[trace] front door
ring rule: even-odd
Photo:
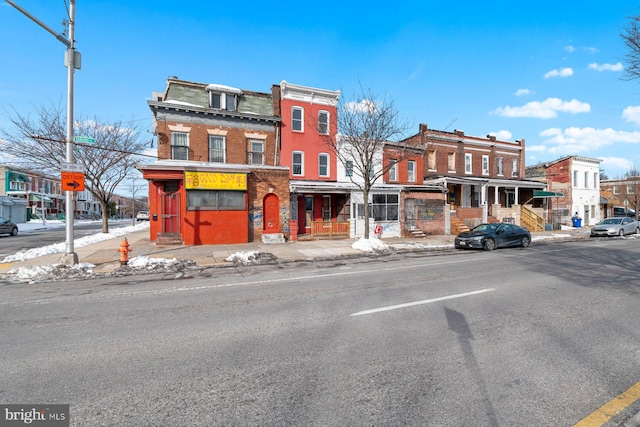
[[[279,200],[276,194],[269,194],[263,199],[263,204],[264,222],[263,220],[264,228],[263,233],[267,234],[272,233],[280,233],[279,216]]]
[[[164,184],[164,191],[161,195],[161,208],[162,206],[161,219],[162,229],[161,233],[164,235],[180,235],[180,219],[179,215],[180,209],[180,200],[177,182],[169,181]]]

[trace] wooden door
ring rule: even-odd
[[[263,209],[264,219],[263,224],[264,228],[263,233],[267,234],[272,233],[280,233],[279,214],[279,200],[276,194],[269,194],[264,198],[263,205]]]

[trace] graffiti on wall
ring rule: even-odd
[[[254,227],[261,227],[263,222],[263,210],[261,206],[256,207],[252,205],[249,209],[249,221],[251,225],[252,223]]]
[[[282,224],[283,231],[288,232],[290,231],[289,226],[286,207],[282,207],[281,209],[282,221],[283,226]]]

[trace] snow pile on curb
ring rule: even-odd
[[[366,252],[376,252],[385,251],[389,249],[388,245],[377,238],[370,238],[368,239],[360,238],[351,245],[352,249],[360,250]]]

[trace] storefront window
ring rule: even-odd
[[[376,221],[393,221],[398,220],[399,204],[397,194],[373,194],[373,216]]]
[[[187,192],[187,210],[246,210],[246,192],[242,191],[208,190],[191,190]]]

